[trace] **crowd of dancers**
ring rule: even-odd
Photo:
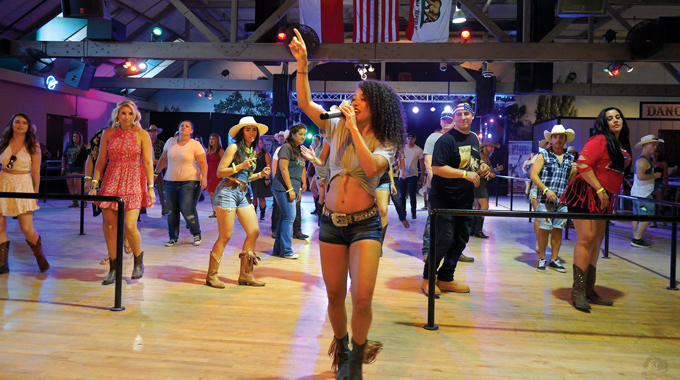
[[[68,161],[64,174],[84,173],[90,195],[119,196],[125,200],[124,237],[134,260],[131,279],[140,279],[144,274],[142,243],[137,224],[139,212],[154,204],[157,185],[168,227],[168,248],[178,244],[181,214],[196,246],[203,242],[196,205],[203,189],[209,192],[219,235],[209,251],[206,284],[214,288],[226,288],[218,276],[220,264],[238,219],[246,235],[240,254],[239,285],[266,286],[253,275],[260,258],[254,250],[260,231],[256,209],[259,205],[261,221],[267,206],[264,198],[273,194],[277,217],[271,228],[275,239],[272,255],[290,259],[299,257],[291,248],[300,198],[311,178],[318,218],[321,267],[328,299],[328,315],[335,336],[329,350],[338,379],[361,379],[362,364],[373,362],[382,345],[367,339],[372,321],[372,302],[387,223],[387,201],[392,196],[402,223],[409,228],[404,204],[407,190],[411,199],[411,217],[416,218],[415,188],[418,178],[417,163],[421,168],[421,183],[425,184],[429,208],[488,210],[487,182],[503,167],[492,167],[489,157],[499,144],[481,140],[469,130],[475,115],[473,105],[463,98],[441,114],[440,130],[430,135],[423,150],[414,149],[415,136],[406,134],[404,110],[398,95],[389,86],[377,81],[360,81],[351,99],[332,109],[342,112],[342,118],[321,119],[326,110],[310,99],[306,46],[298,31],[289,46],[298,64],[297,89],[299,107],[321,130],[310,150],[302,145],[308,132],[303,124],[296,124],[285,134],[277,132],[278,149],[272,154],[263,150],[261,138],[269,128],[247,115],[228,131],[234,143],[223,149],[219,134],[211,135],[208,149],[191,137],[195,129],[191,121],[182,121],[175,136],[164,143],[157,141],[158,126],[142,129],[140,113],[133,101],[121,101],[112,112],[108,127],[98,132],[89,143],[89,155],[82,154],[82,134],[72,136]],[[624,169],[631,161],[628,125],[620,110],[609,106],[597,116],[594,135],[575,156],[567,152],[566,144],[574,139],[574,131],[558,125],[545,132],[545,143],[527,171],[535,187],[535,210],[600,214],[612,212],[622,182]],[[463,254],[471,235],[485,239],[483,218],[441,215],[436,220],[436,252],[429,252],[429,215],[423,239],[424,264],[421,289],[429,294],[429,276],[436,276],[435,296],[445,292],[468,293],[470,288],[454,279],[458,261],[475,261]],[[27,114],[14,114],[0,139],[1,192],[39,192],[41,152]],[[604,234],[605,221],[573,220],[578,237],[574,248],[572,298],[575,308],[587,311],[591,304],[613,306],[613,302],[599,296],[594,289],[599,251]],[[0,197],[0,274],[9,272],[5,217],[16,216],[41,272],[50,269],[31,215],[38,207],[35,200]],[[559,255],[561,232],[567,219],[537,218],[537,270],[566,272]],[[109,272],[101,284],[112,284],[119,275],[115,269],[116,250],[117,202],[93,202],[103,215],[102,226],[108,252]],[[635,146],[643,149],[635,164],[635,189],[646,196],[655,178],[650,157],[660,139],[647,135]],[[352,315],[348,317],[345,304],[348,276],[351,280]],[[401,174],[402,198],[396,197],[396,167]],[[634,241],[638,242],[644,226],[636,226]],[[428,260],[435,260],[436,273],[429,273]],[[550,262],[545,259],[548,242],[553,250]],[[648,205],[641,204],[638,213],[648,212]],[[248,197],[252,187],[254,202]]]

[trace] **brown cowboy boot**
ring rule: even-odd
[[[253,251],[246,251],[239,254],[240,262],[240,273],[238,281],[239,285],[243,285],[258,286],[258,287],[265,286],[265,283],[256,280],[253,275],[253,269],[260,259]]]
[[[608,306],[613,306],[613,301],[611,300],[600,297],[596,292],[594,288],[594,285],[596,281],[596,267],[589,265],[587,272],[586,281],[586,296],[589,301],[594,304]]]
[[[206,278],[206,284],[212,287],[222,289],[226,286],[219,280],[218,273],[220,263],[222,258],[222,254],[218,255],[210,250],[209,266]]]
[[[587,300],[585,287],[586,285],[586,279],[588,267],[585,272],[574,264],[573,267],[573,276],[574,280],[571,297],[574,307],[585,312],[591,308]]]
[[[10,271],[8,264],[8,253],[10,241],[5,241],[7,242],[0,243],[0,274],[3,274],[11,272]]]
[[[40,271],[43,272],[47,271],[50,267],[50,265],[46,259],[42,249],[41,236],[39,236],[37,241],[35,245],[26,240],[27,243],[33,252],[39,267]]]

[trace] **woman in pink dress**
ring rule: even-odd
[[[141,116],[134,102],[126,100],[117,104],[111,115],[112,127],[105,130],[101,139],[100,150],[93,176],[90,195],[96,195],[98,190],[101,196],[120,196],[125,202],[125,220],[124,233],[130,244],[134,255],[134,267],[130,278],[135,279],[142,278],[144,270],[143,257],[141,250],[141,238],[136,225],[141,206],[151,207],[155,200],[153,168],[153,151],[149,135],[140,125]],[[93,202],[103,210],[103,228],[110,259],[110,271],[101,285],[113,284],[116,276],[115,263],[116,256],[117,214],[118,205],[114,202]],[[101,190],[98,188],[104,166],[107,167]]]
[[[220,161],[224,153],[224,151],[222,147],[221,138],[217,133],[211,133],[209,141],[209,145],[206,156],[208,166],[207,181],[207,190],[210,196],[211,204],[217,186],[220,182],[221,179],[217,176],[217,172]],[[214,210],[213,213],[208,218],[216,218],[216,214]]]
[[[41,150],[31,127],[31,122],[27,115],[19,113],[12,116],[0,140],[0,162],[2,166],[0,173],[0,192],[38,193],[40,178]],[[33,211],[39,209],[35,199],[0,198],[0,274],[9,273],[8,257],[9,243],[6,233],[6,216],[17,216],[20,228],[24,234],[27,242],[34,254],[41,272],[47,271],[50,267],[42,250],[41,239],[33,224]]]

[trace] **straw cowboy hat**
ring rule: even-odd
[[[540,141],[539,140],[538,146],[543,149],[547,148],[546,147],[549,143],[549,141],[545,139]]]
[[[645,144],[657,142],[655,143],[664,143],[664,140],[659,138],[658,140],[655,136],[656,135],[651,134],[649,135],[643,136],[640,141],[635,146],[635,148],[638,148],[644,146]]]
[[[233,138],[235,138],[237,134],[243,127],[248,126],[256,126],[258,129],[260,137],[268,131],[268,127],[266,125],[258,123],[255,121],[254,117],[250,116],[246,116],[241,118],[240,122],[229,130],[229,135]]]
[[[149,126],[148,130],[149,132],[154,131],[160,133],[164,130],[161,128],[159,128],[155,125],[153,124]]]
[[[487,146],[492,146],[495,148],[499,148],[500,146],[500,144],[491,139],[489,139],[485,141],[480,145],[480,150],[486,147]]]
[[[544,131],[544,137],[545,139],[550,141],[552,135],[557,134],[565,134],[567,138],[567,143],[573,141],[575,136],[575,132],[570,128],[569,129],[565,129],[563,125],[558,124],[554,126],[553,127],[551,131]]]

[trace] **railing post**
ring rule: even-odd
[[[123,234],[124,228],[125,204],[122,199],[118,199],[117,204],[118,208],[117,213],[117,217],[116,254],[116,260],[115,297],[114,307],[110,308],[111,311],[122,311],[126,309],[122,305],[122,282],[123,274],[122,276],[123,264],[123,252],[124,238]]]
[[[430,232],[430,250],[427,261],[429,287],[428,298],[428,323],[424,327],[424,329],[432,331],[438,330],[439,328],[435,323],[435,295],[434,293],[435,285],[437,257],[436,250],[436,234],[438,213],[438,209],[435,208],[430,211],[431,215]]]
[[[677,223],[673,222],[672,225],[671,238],[670,273],[670,285],[666,288],[669,290],[679,290],[676,283],[677,247]]]
[[[499,179],[497,177],[495,183],[496,198],[496,207],[498,207],[499,197],[500,187],[499,183]]]
[[[604,252],[602,257],[606,259],[609,259],[609,239],[610,225],[609,220],[605,220],[605,227],[604,248]]]
[[[510,211],[513,211],[513,207],[514,189],[514,180],[512,177],[510,180]]]
[[[84,230],[84,207],[85,201],[80,201],[80,235],[85,235]],[[84,178],[81,178],[80,183],[81,184],[80,188],[81,196],[85,194],[84,189],[84,185],[85,181]]]

